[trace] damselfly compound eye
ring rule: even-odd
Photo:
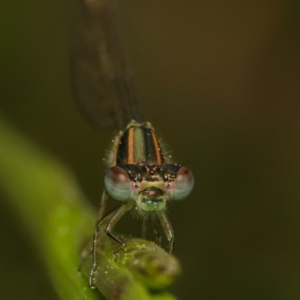
[[[131,184],[130,179],[126,171],[120,167],[116,166],[114,166],[108,170],[105,176],[105,185],[106,189],[110,196],[117,200],[121,201],[125,201],[129,199],[131,195]]]
[[[175,181],[170,185],[172,186],[171,195],[170,195],[173,200],[181,200],[185,198],[189,195],[193,188],[194,184],[194,178],[192,173],[191,170],[185,167],[181,167],[178,172]]]

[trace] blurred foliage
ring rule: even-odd
[[[0,156],[0,185],[4,195],[3,200],[7,201],[5,205],[13,208],[23,229],[36,252],[40,256],[50,281],[55,288],[61,299],[97,299],[96,293],[87,288],[87,278],[83,278],[78,272],[80,257],[79,249],[84,239],[90,234],[95,216],[90,207],[83,201],[83,197],[74,183],[71,175],[53,159],[42,154],[10,129],[6,123],[0,120],[0,141],[1,145]],[[5,295],[5,299],[14,299],[14,293]],[[23,247],[19,247],[18,255],[24,255]],[[6,270],[2,270],[4,276]]]

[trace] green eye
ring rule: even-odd
[[[129,199],[131,195],[131,182],[129,177],[126,171],[120,167],[116,166],[114,166],[108,170],[105,176],[105,186],[107,191],[111,197],[115,199],[120,201],[124,201],[129,200]]]
[[[169,193],[171,199],[177,200],[181,200],[187,197],[191,192],[193,188],[194,184],[194,178],[192,173],[191,170],[185,167],[181,167],[178,172],[175,180],[171,185]]]

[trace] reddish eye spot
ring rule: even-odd
[[[128,175],[126,171],[120,167],[116,166],[113,167],[109,169],[111,170],[108,170],[107,175],[110,179],[112,183],[118,184],[127,183],[129,178],[128,179]]]
[[[193,175],[191,171],[191,170],[186,167],[181,167],[178,172],[177,174],[176,181],[178,183],[185,183],[185,182],[193,180]]]
[[[177,173],[176,178],[173,185],[172,198],[175,200],[181,200],[185,198],[189,195],[193,188],[194,184],[194,178],[192,173],[191,170],[185,167],[181,167]]]
[[[120,167],[118,166],[114,166],[108,170],[105,176],[105,185],[106,189],[110,196],[117,200],[124,201],[129,200],[131,195],[131,182],[129,177],[126,171]]]

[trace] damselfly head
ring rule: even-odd
[[[170,168],[170,165],[165,165],[156,168],[157,172],[152,175],[152,168],[145,166],[142,168],[147,171],[143,172],[141,168],[138,173],[132,173],[119,166],[112,166],[107,172],[105,178],[105,187],[110,196],[115,199],[121,201],[127,201],[131,200],[136,202],[137,208],[143,211],[157,211],[165,209],[167,200],[181,200],[187,197],[192,190],[194,183],[194,178],[192,173],[188,168],[177,166],[177,173],[169,172]]]

